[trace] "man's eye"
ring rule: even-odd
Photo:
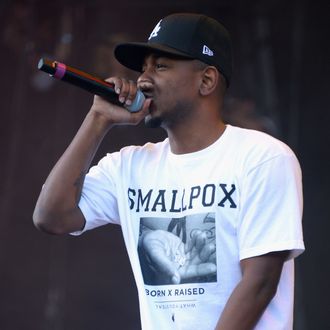
[[[161,63],[157,63],[156,66],[157,69],[165,69],[167,66],[165,64]]]

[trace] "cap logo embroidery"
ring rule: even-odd
[[[214,54],[212,50],[210,49],[205,45],[203,47],[203,51],[202,53],[209,56],[214,56]]]
[[[160,24],[162,20],[160,20],[154,28],[150,35],[148,39],[149,40],[154,37],[158,36],[158,33],[161,28]]]

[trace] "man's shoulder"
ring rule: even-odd
[[[275,154],[291,154],[292,152],[291,148],[283,141],[276,137],[264,132],[251,129],[244,128],[233,126],[228,125],[229,131],[229,135],[231,142],[247,152],[267,152]]]
[[[268,134],[260,131],[232,126],[229,126],[228,139],[230,148],[232,149],[233,155],[238,163],[248,170],[267,162],[277,159],[283,162],[298,163],[297,157],[291,148],[285,143],[279,139]]]
[[[143,145],[132,145],[126,146],[122,148],[118,151],[108,153],[99,160],[97,164],[97,168],[105,170],[107,172],[112,172],[116,170],[116,169],[120,171],[125,168],[130,168],[138,166],[145,166],[145,164],[149,164],[155,162],[165,153],[168,148],[168,142],[166,138],[164,141],[154,143],[150,142],[146,143]]]

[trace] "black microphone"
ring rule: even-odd
[[[107,100],[112,103],[120,106],[124,106],[128,111],[132,112],[136,112],[141,109],[145,99],[145,97],[142,92],[138,89],[136,96],[131,105],[127,106],[119,102],[118,96],[114,89],[114,85],[107,82],[106,81],[79,70],[56,61],[52,61],[45,59],[41,58],[38,63],[38,69],[45,72],[49,74],[53,77],[77,86],[87,91],[97,95],[101,96]]]

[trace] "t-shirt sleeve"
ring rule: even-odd
[[[286,154],[276,156],[261,163],[249,170],[244,179],[241,198],[240,223],[238,229],[238,240],[240,255],[240,259],[243,259],[277,251],[290,250],[289,258],[294,258],[303,252],[304,248],[302,226],[302,209],[303,205],[302,190],[302,182],[300,166],[296,158],[293,154]]]
[[[116,192],[116,182],[115,178],[117,174],[119,158],[113,155],[106,155],[96,166],[92,166],[85,178],[81,196],[79,203],[79,207],[84,215],[86,221],[84,229],[70,234],[74,235],[79,235],[88,230],[111,223],[116,224],[120,224]]]

